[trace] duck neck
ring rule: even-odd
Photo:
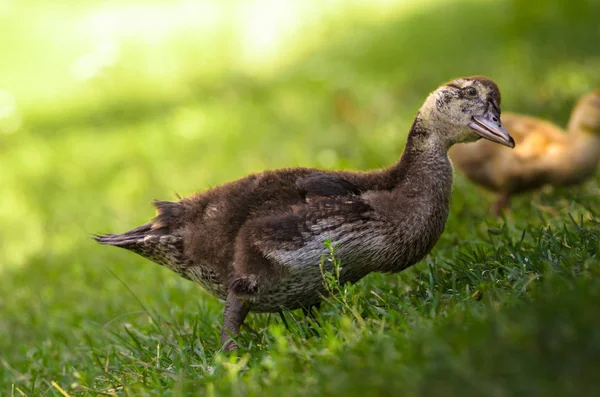
[[[566,174],[565,179],[565,183],[570,181],[572,178],[574,183],[593,175],[600,160],[600,136],[589,131],[583,130],[570,131],[571,141],[566,154],[567,158],[563,163],[562,172]],[[563,166],[570,163],[570,167]],[[576,174],[577,177],[573,179]]]
[[[447,155],[449,144],[443,141],[446,133],[428,127],[418,115],[409,134],[404,152],[399,162],[387,169],[388,193],[381,194],[376,192],[364,199],[377,207],[378,211],[398,223],[397,234],[394,238],[404,242],[406,250],[402,261],[390,264],[380,271],[396,272],[420,260],[431,250],[443,231],[448,216],[452,186],[452,167]]]
[[[437,131],[434,126],[429,125],[419,112],[409,133],[405,150],[400,160],[388,170],[391,179],[395,189],[399,188],[403,191],[432,195],[441,194],[444,198],[449,200],[452,184],[452,166],[447,154],[450,144],[445,138],[446,134],[441,131]]]

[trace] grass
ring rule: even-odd
[[[564,123],[577,96],[599,86],[598,4],[584,1],[531,3],[508,1],[432,1],[422,7],[391,9],[385,18],[370,18],[350,9],[329,16],[296,44],[298,52],[267,73],[236,63],[234,39],[204,67],[199,61],[207,48],[185,29],[169,41],[146,46],[132,39],[120,47],[120,60],[86,82],[72,83],[62,71],[63,57],[85,47],[81,37],[70,37],[61,19],[44,18],[49,11],[41,1],[1,18],[9,30],[23,39],[22,46],[0,41],[0,51],[11,61],[1,67],[0,85],[15,96],[17,109],[0,121],[0,395],[311,395],[503,396],[592,395],[597,388],[600,351],[600,186],[598,177],[578,188],[544,190],[515,199],[512,210],[502,220],[488,216],[493,197],[456,175],[451,213],[443,236],[426,260],[399,275],[370,275],[355,286],[335,286],[339,293],[320,310],[317,325],[296,312],[284,313],[285,322],[277,316],[250,315],[236,354],[222,354],[218,340],[223,304],[197,286],[128,252],[94,245],[87,233],[127,230],[153,216],[150,200],[186,195],[261,169],[289,166],[370,169],[393,163],[401,152],[412,117],[429,91],[454,76],[485,74],[496,80],[503,92],[503,109],[530,113]],[[40,45],[37,31],[26,26],[52,27],[45,40],[57,39],[63,46]],[[61,17],[86,13],[85,9],[66,7],[52,11]],[[35,73],[39,59],[46,59],[47,75]],[[0,111],[11,98],[0,95]]]

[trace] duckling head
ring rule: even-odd
[[[482,138],[513,148],[515,144],[513,139],[503,125],[500,118],[500,106],[501,98],[499,89],[493,81],[485,77],[476,76],[472,77],[459,78],[440,87],[429,95],[420,111],[419,118],[450,146],[456,143],[472,142]]]
[[[573,110],[568,128],[569,131],[578,131],[595,135],[600,137],[600,90],[596,90],[582,97],[578,102]]]

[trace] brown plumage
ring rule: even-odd
[[[511,113],[504,113],[501,119],[517,144],[516,150],[511,150],[483,141],[453,147],[449,153],[454,164],[472,181],[488,189],[499,193],[499,197],[493,208],[494,214],[499,214],[508,203],[510,196],[516,194],[539,188],[545,185],[566,185],[580,183],[594,174],[600,159],[600,91],[594,91],[580,99],[573,109],[566,133],[559,126],[537,118]]]
[[[228,341],[230,334],[236,335],[248,312],[275,312],[285,309],[307,308],[319,303],[325,291],[319,266],[321,257],[327,253],[324,243],[328,239],[338,245],[334,254],[342,261],[341,282],[355,282],[371,272],[398,272],[421,260],[433,247],[443,230],[448,213],[452,182],[452,169],[446,153],[451,144],[476,140],[481,136],[512,146],[512,140],[499,122],[500,94],[495,84],[482,76],[456,80],[439,88],[429,96],[415,118],[402,159],[389,168],[368,172],[330,171],[303,168],[283,169],[254,174],[175,202],[155,202],[159,214],[149,223],[120,235],[96,236],[98,242],[128,249],[171,269],[187,279],[197,282],[219,298],[226,300],[222,341],[226,348],[235,348],[235,344]]]

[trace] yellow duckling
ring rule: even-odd
[[[502,122],[516,142],[516,148],[511,150],[484,140],[462,145],[456,145],[450,149],[449,154],[453,162],[470,180],[486,188],[499,193],[499,197],[492,210],[497,216],[503,208],[507,206],[511,195],[539,188],[545,185],[568,185],[582,182],[594,174],[600,159],[600,90],[596,90],[581,98],[573,109],[566,133],[557,125],[537,118],[511,113],[502,114]]]

